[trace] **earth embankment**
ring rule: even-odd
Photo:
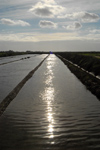
[[[94,75],[99,76],[100,76],[100,60],[99,53],[95,54],[95,52],[93,56],[93,53],[88,53],[74,52],[65,52],[67,53],[63,52],[65,53],[58,53],[59,55],[68,60],[74,63],[75,64],[76,64],[82,68],[88,71],[88,72],[92,72]]]
[[[79,80],[81,80],[81,81],[85,86],[86,84],[87,89],[88,89],[95,95],[100,99],[100,79],[96,78],[96,76],[100,77],[100,59],[95,57],[90,54],[86,55],[83,53],[67,52],[65,53],[58,53],[57,55],[68,67],[71,71],[72,72],[76,75]],[[78,65],[80,67],[75,66],[74,64]],[[92,72],[93,74],[93,75],[91,74]],[[71,62],[73,63],[70,63]],[[81,69],[82,68],[84,69]]]

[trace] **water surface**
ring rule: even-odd
[[[17,96],[8,107],[0,119],[0,145],[2,149],[19,150],[19,149],[24,150],[55,150],[93,150],[100,149],[100,103],[98,99],[87,90],[85,86],[81,83],[57,57],[51,54],[47,59],[33,76],[24,86]]]
[[[33,69],[42,61],[45,56],[46,58],[46,55],[36,55],[38,56],[34,55],[22,55],[24,56],[22,57],[28,57],[30,56],[30,58],[28,59],[26,59],[19,61],[7,64],[0,66],[0,103],[13,89],[14,88],[15,88],[20,81]],[[13,58],[15,59],[17,57],[18,58],[16,59],[21,58],[22,56],[17,56],[16,57]],[[5,60],[8,60],[9,59],[10,62],[10,57],[8,58],[5,58]]]

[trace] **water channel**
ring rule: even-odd
[[[0,118],[0,148],[6,150],[81,150],[95,150],[100,149],[100,103],[98,99],[86,89],[86,88],[70,71],[61,61],[61,60],[54,55],[50,55],[44,62],[41,67],[37,70],[31,79],[26,83],[17,96],[11,103],[3,114]]]
[[[1,59],[3,63],[7,62],[11,62],[13,58],[13,62],[15,60],[19,60],[21,61],[16,61],[11,63],[5,64],[0,66],[0,103],[9,93],[10,92],[11,92],[20,81],[33,69],[39,64],[46,55],[36,55],[38,56],[34,55],[26,55],[20,56],[21,55],[17,56],[4,58]],[[20,60],[21,58],[25,58],[27,57],[31,57],[28,59],[24,59]]]

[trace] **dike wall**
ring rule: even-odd
[[[99,77],[100,73],[100,60],[96,58],[96,60],[95,62],[95,58],[94,58],[90,56],[90,58],[88,57],[83,56],[76,54],[68,53],[68,55],[66,54],[56,54],[57,57],[63,61],[66,66],[67,64],[68,69],[69,68],[71,72],[75,74],[78,79],[85,85],[88,90],[90,90],[100,101],[100,79],[96,78],[95,75],[98,75]],[[94,75],[88,73],[88,71],[94,73]],[[78,66],[82,67],[80,68],[75,65],[77,64]],[[69,62],[71,61],[72,63]],[[80,69],[83,68],[85,69]]]
[[[61,52],[57,54],[59,54],[59,55],[68,60],[74,63],[75,64],[76,64],[82,68],[88,71],[88,72],[92,72],[95,76],[100,76],[100,58],[98,58],[94,56],[90,55],[92,54],[87,53],[85,54],[81,52],[80,53],[78,52]]]

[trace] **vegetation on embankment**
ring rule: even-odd
[[[11,50],[7,51],[0,51],[0,57],[2,57],[13,56],[18,55],[23,55],[27,53],[25,52],[15,52]]]
[[[82,68],[88,71],[88,72],[92,72],[95,76],[100,76],[100,62],[99,55],[100,57],[100,52],[89,52],[91,53],[87,52],[59,52],[56,54],[58,54],[64,58],[74,63],[75,64],[76,64]]]
[[[28,51],[24,52],[18,51],[8,50],[10,51],[0,51],[0,57],[14,56],[19,55],[32,54],[49,54],[51,52],[47,52],[37,51]]]
[[[89,74],[86,72],[82,70],[70,63],[64,59],[62,58],[64,57],[59,57],[59,55],[57,55],[67,66],[70,70],[70,71],[76,75],[76,76],[87,88],[88,89],[95,95],[96,95],[99,100],[100,98],[100,80],[96,78],[90,74]]]
[[[87,88],[88,89],[95,95],[96,95],[99,100],[100,98],[100,80],[96,78],[90,74],[89,74],[81,69],[80,69],[64,59],[62,58],[66,58],[66,54],[65,53],[61,54],[59,52],[59,55],[57,55],[67,66],[70,70],[70,71],[76,75],[76,76]],[[74,60],[76,55],[76,60],[77,58],[79,59],[74,62],[82,61],[78,58],[82,58],[85,56],[81,57],[79,57],[81,56],[75,53],[73,54],[74,53],[69,53],[69,55],[67,55],[67,59],[71,61],[72,57],[71,58],[70,60],[70,56],[73,56]],[[85,62],[85,64],[88,64],[88,62]],[[85,60],[89,61],[86,59],[85,59]],[[61,56],[63,57],[60,57]],[[100,64],[99,65],[100,67]]]

